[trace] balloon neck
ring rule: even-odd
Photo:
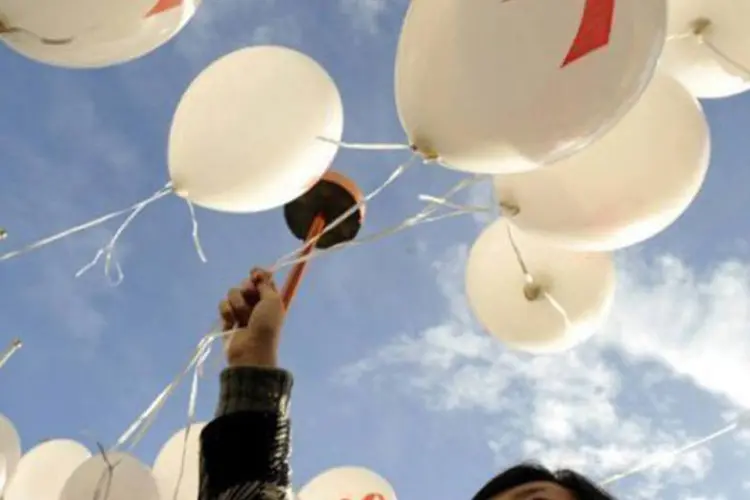
[[[524,287],[524,294],[525,298],[529,301],[535,301],[539,299],[542,295],[542,287],[535,283],[527,283]]]
[[[11,28],[8,22],[4,17],[4,16],[0,15],[0,34],[5,34],[10,32]]]
[[[702,36],[706,35],[709,29],[713,24],[711,20],[705,17],[701,17],[696,19],[691,22],[690,27],[692,33],[696,36]]]
[[[502,215],[512,217],[517,216],[520,212],[520,208],[516,204],[502,201],[498,203],[501,210]]]
[[[437,151],[430,146],[426,141],[420,140],[416,140],[411,143],[410,149],[416,154],[421,155],[424,160],[428,162],[431,162],[439,160],[440,156]]]
[[[174,183],[172,185],[172,190],[175,195],[184,199],[186,199],[190,196],[187,190]]]

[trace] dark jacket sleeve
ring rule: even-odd
[[[292,381],[292,375],[284,370],[252,367],[226,368],[222,373],[220,399],[215,419],[206,426],[201,434],[200,500],[292,500],[288,459],[290,454],[290,424],[288,412]]]

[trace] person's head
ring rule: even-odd
[[[539,465],[533,464],[522,464],[509,469],[497,475],[491,480],[474,496],[473,500],[617,500],[602,490],[584,476],[569,470],[562,470],[553,472]]]

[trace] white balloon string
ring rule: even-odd
[[[4,367],[4,366],[9,360],[23,345],[21,339],[14,339],[8,346],[0,355],[0,368]]]
[[[210,348],[210,346],[213,341],[213,337],[206,335],[204,342],[197,348],[196,356],[194,356],[192,365],[187,368],[180,374],[179,378],[175,381],[171,391],[164,397],[161,400],[144,422],[142,426],[138,428],[138,432],[134,437],[129,446],[129,450],[133,450],[145,435],[155,421],[158,414],[169,396],[191,369],[198,369],[206,359],[205,350]]]
[[[145,432],[151,424],[168,397],[169,397],[182,380],[201,360],[205,360],[204,353],[215,337],[210,334],[201,339],[192,357],[185,367],[157,396],[150,404],[144,412],[139,415],[136,419],[117,440],[109,451],[117,451],[125,445],[130,442],[129,449],[132,449],[143,436]]]
[[[704,437],[689,443],[679,448],[668,453],[659,453],[655,454],[636,466],[622,473],[617,474],[604,480],[599,484],[606,485],[613,483],[630,476],[646,471],[663,463],[668,460],[676,458],[681,455],[718,438],[738,428],[742,421],[742,416],[723,428]]]
[[[415,160],[419,157],[412,155],[412,157],[405,163],[396,168],[386,180],[379,186],[325,227],[322,232],[293,251],[279,258],[275,264],[269,268],[269,272],[274,272],[286,260],[295,258],[300,251],[310,246],[314,246],[317,241],[324,235],[345,221],[349,217],[357,211],[368,202],[379,194],[406,171],[409,168],[415,164]]]
[[[115,248],[118,240],[133,220],[148,206],[155,201],[173,192],[170,182],[161,190],[149,198],[141,202],[134,208],[115,233],[107,245],[99,249],[93,259],[75,274],[76,278],[80,277],[95,266],[104,255],[105,263],[104,269],[105,275],[113,286],[119,285],[125,277],[120,266],[116,259],[114,262],[117,273],[117,278],[113,281],[111,277],[111,271]]]
[[[690,38],[695,38],[699,43],[704,45],[727,64],[731,66],[736,70],[742,73],[746,82],[750,77],[750,68],[734,58],[719,48],[707,38],[708,32],[712,24],[709,19],[698,19],[693,24],[690,30],[683,33],[671,35],[667,37],[666,41],[678,40]]]
[[[185,201],[189,209],[192,225],[192,236],[194,245],[199,258],[203,263],[207,262],[202,246],[199,234],[199,225],[193,203],[189,200],[185,199]]]
[[[567,313],[560,303],[556,300],[554,296],[547,291],[542,289],[542,294],[547,300],[554,309],[559,313],[568,329],[572,327],[572,323]]]
[[[174,492],[173,500],[178,500],[179,491],[184,477],[185,468],[187,457],[187,447],[191,429],[195,421],[195,417],[199,384],[199,378],[202,376],[204,364],[211,353],[211,346],[208,342],[205,349],[200,359],[197,363],[193,371],[193,376],[189,401],[187,419],[187,424],[184,437],[179,470]]]
[[[750,79],[750,68],[749,68],[720,49],[704,36],[700,36],[701,43],[707,47],[717,56],[740,73],[744,80],[747,81]]]
[[[317,249],[304,257],[300,257],[298,252],[290,253],[278,260],[274,267],[276,270],[318,258],[329,253],[338,251],[348,248],[374,242],[415,226],[471,213],[466,211],[457,211],[433,217],[429,217],[441,207],[442,203],[433,201],[420,212],[410,217],[401,223],[374,234],[321,250]],[[478,176],[464,178],[456,184],[439,199],[446,200],[460,191],[485,179]]]
[[[523,275],[527,287],[532,287],[530,291],[532,295],[527,295],[527,289],[524,289],[524,293],[529,300],[534,300],[534,296],[538,294],[545,298],[550,304],[560,315],[565,323],[566,327],[570,327],[572,324],[566,311],[556,298],[536,282],[535,278],[529,270],[527,265],[513,235],[510,223],[507,227],[507,232],[510,244]]]
[[[319,136],[317,139],[335,145],[344,149],[361,150],[375,150],[386,151],[409,150],[413,148],[406,144],[390,143],[353,143],[345,142],[329,138]]]
[[[472,214],[475,212],[456,211],[432,217],[422,218],[417,221],[412,219],[391,228],[376,233],[325,249],[319,250],[305,256],[301,256],[295,259],[285,261],[277,265],[276,270],[280,269],[319,258],[330,253],[340,251],[349,248],[363,245],[375,242],[410,228],[420,225],[440,221],[459,216]]]
[[[419,195],[420,202],[421,201],[438,204],[444,207],[466,212],[485,213],[491,213],[494,211],[494,207],[487,207],[457,204],[449,201],[443,198],[436,197],[429,195]]]
[[[87,230],[138,209],[142,204],[146,202],[150,203],[171,193],[171,186],[167,185],[152,196],[125,209],[119,210],[61,232],[37,241],[17,250],[0,255],[0,262],[14,258],[41,248],[78,233]]]

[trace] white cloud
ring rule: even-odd
[[[387,9],[393,5],[393,0],[339,0],[343,12],[351,17],[356,27],[360,28],[374,35],[378,33],[380,29],[379,22],[381,17]]]
[[[674,459],[670,451],[713,430],[710,426],[689,432],[692,427],[681,418],[666,420],[675,398],[663,386],[690,390],[703,389],[703,396],[714,401],[714,408],[702,408],[702,413],[715,424],[722,421],[728,403],[750,409],[750,389],[745,382],[750,373],[750,265],[737,261],[724,262],[701,275],[674,257],[666,256],[650,261],[633,252],[620,262],[620,283],[612,318],[599,337],[573,351],[558,356],[532,357],[505,350],[499,343],[477,330],[463,296],[463,270],[468,248],[463,246],[451,250],[435,267],[438,284],[447,301],[448,313],[437,325],[415,335],[403,335],[371,356],[344,369],[347,382],[359,381],[366,373],[369,380],[381,382],[398,375],[402,390],[422,396],[432,410],[469,412],[483,417],[488,444],[501,467],[521,459],[535,459],[554,467],[565,466],[601,479],[628,469],[646,458],[664,457],[650,470],[617,486],[617,490],[636,483],[637,489],[628,491],[628,498],[666,498],[665,484],[680,489],[704,479],[712,464],[711,447],[697,448]]]

